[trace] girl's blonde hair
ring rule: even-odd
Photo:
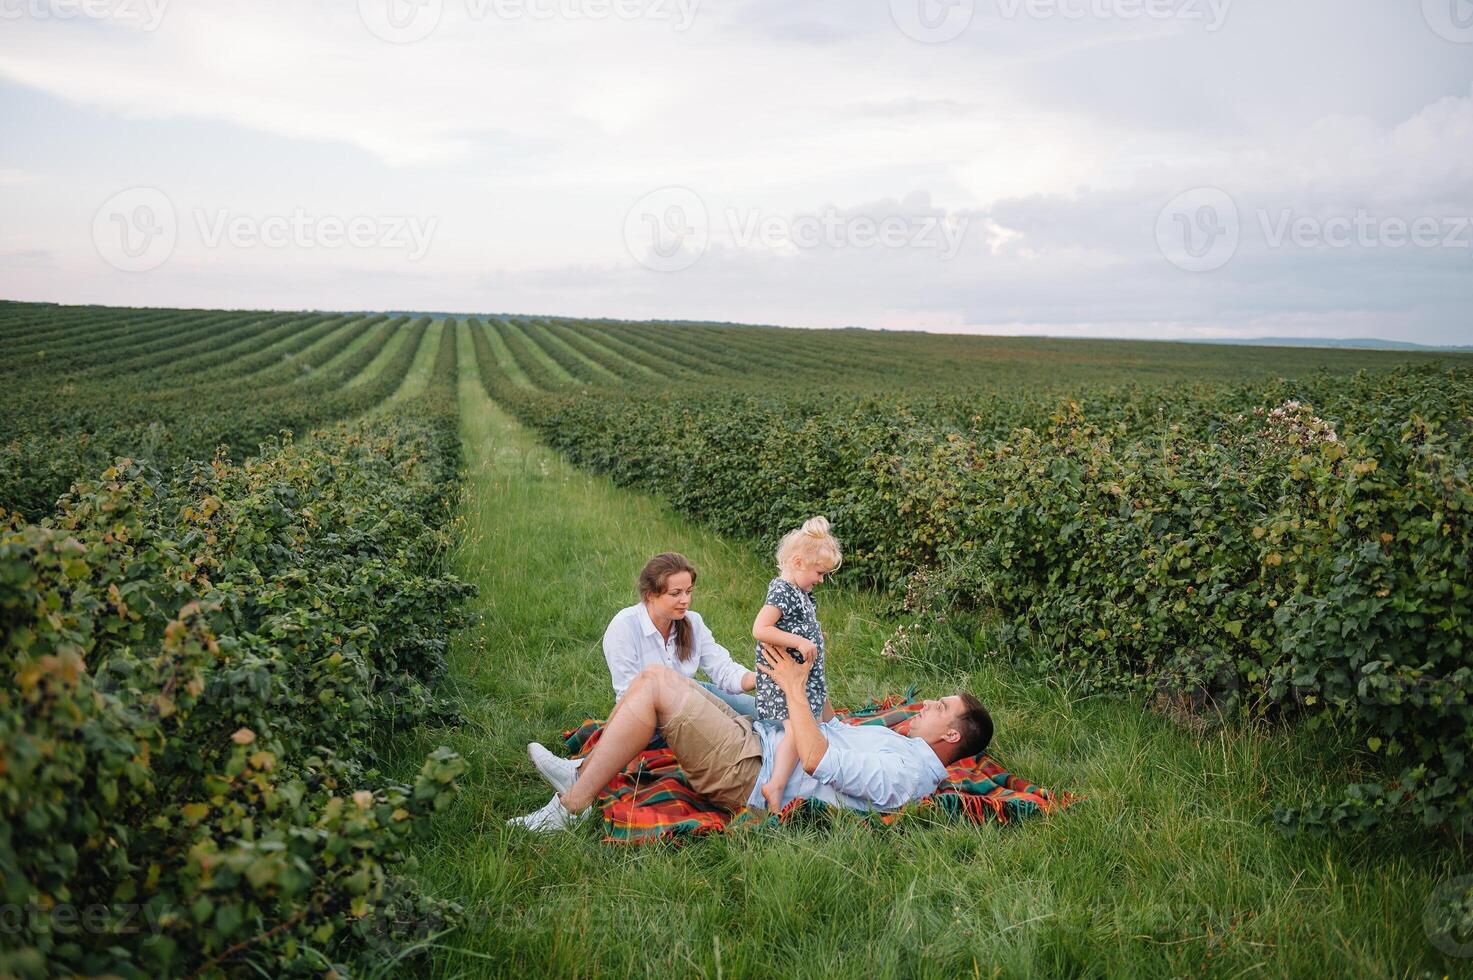
[[[801,528],[791,531],[783,537],[776,553],[776,559],[780,570],[784,569],[796,558],[801,558],[805,565],[828,562],[831,571],[836,570],[842,562],[842,552],[838,541],[830,532],[830,522],[822,515],[806,520]]]

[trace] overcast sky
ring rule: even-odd
[[[319,0],[0,0],[0,298],[137,305],[435,310],[1136,337],[1319,336],[1473,344],[1473,2],[1462,0]]]

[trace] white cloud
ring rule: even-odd
[[[170,153],[155,161],[112,129],[107,152],[46,156],[52,138],[38,112],[13,128],[13,158],[0,173],[5,248],[54,256],[54,281],[0,259],[0,293],[52,289],[50,298],[109,299],[232,305],[269,295],[277,305],[321,305],[359,290],[350,306],[382,305],[867,325],[1169,331],[1362,328],[1378,316],[1388,329],[1452,331],[1448,304],[1473,298],[1447,255],[1267,252],[1251,241],[1222,273],[1196,277],[1169,266],[1156,251],[1151,230],[1162,204],[1189,187],[1219,186],[1243,208],[1331,215],[1360,207],[1407,215],[1473,213],[1473,71],[1418,16],[1358,0],[1307,0],[1293,8],[1235,5],[1217,34],[1183,23],[999,20],[985,3],[974,26],[954,44],[922,45],[899,34],[884,3],[762,1],[699,6],[688,32],[658,21],[474,19],[468,0],[447,0],[440,28],[420,44],[388,45],[363,27],[354,0],[171,3],[157,31],[110,23],[8,20],[0,37],[0,77],[19,87],[11,100],[59,98],[102,134],[109,119],[141,123],[139,141],[172,137]],[[162,184],[182,210],[230,208],[262,216],[305,204],[321,214],[425,214],[441,220],[433,250],[415,267],[396,267],[381,255],[221,252],[182,238],[175,261],[141,279],[100,275],[87,231],[97,204],[133,183]],[[971,230],[954,261],[890,250],[740,250],[720,234],[696,268],[663,278],[634,264],[621,237],[627,208],[644,194],[666,184],[693,188],[712,211],[792,217],[817,211],[966,216]],[[1377,80],[1356,66],[1376,52],[1395,77]]]

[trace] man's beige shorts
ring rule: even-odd
[[[745,806],[754,788],[762,763],[760,738],[754,730],[752,719],[741,715],[694,681],[690,681],[690,693],[679,713],[662,727],[662,733],[695,790],[729,812],[734,812]]]

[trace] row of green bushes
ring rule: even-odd
[[[306,361],[292,356],[301,350],[302,337],[289,338],[280,346],[235,351],[227,363],[217,363],[215,353],[208,349],[174,367],[120,374],[105,381],[44,372],[28,378],[4,413],[8,435],[0,448],[0,507],[32,517],[44,516],[75,478],[99,471],[120,454],[166,469],[179,461],[208,457],[223,442],[236,454],[251,452],[260,441],[283,429],[301,432],[338,419],[354,417],[391,395],[407,376],[430,319],[361,319],[344,316],[325,320],[303,331],[305,337],[324,340]],[[348,386],[371,366],[398,331],[407,334],[402,344],[367,381]],[[276,329],[260,332],[255,341],[264,342],[276,335]],[[369,334],[348,356],[342,357],[349,343]]]
[[[1044,413],[1037,394],[840,397],[679,390],[660,394],[566,389],[536,392],[500,380],[491,391],[573,460],[660,495],[723,532],[772,540],[814,512],[828,515],[845,544],[849,580],[929,597],[926,613],[1001,612],[1005,633],[1090,689],[1162,691],[1276,720],[1350,721],[1360,733],[1377,781],[1345,787],[1320,805],[1278,814],[1287,825],[1371,825],[1402,814],[1461,834],[1473,829],[1473,711],[1466,692],[1473,677],[1473,499],[1468,466],[1473,453],[1473,371],[1424,368],[1233,385],[1085,387]]]
[[[76,339],[86,339],[89,343],[103,337],[149,330],[156,326],[197,321],[202,316],[234,317],[234,312],[169,309],[111,309],[94,306],[60,306],[2,301],[0,305],[0,340],[7,353],[19,350],[51,347],[60,339],[68,346]]]
[[[248,460],[181,463],[167,476],[127,459],[72,487],[45,524],[25,524],[10,514],[0,535],[0,892],[0,975],[109,974],[124,976],[348,974],[388,968],[454,919],[457,908],[419,892],[408,875],[411,843],[452,799],[465,762],[446,748],[429,754],[412,783],[393,783],[373,767],[377,751],[392,732],[453,711],[431,691],[470,588],[446,574],[447,524],[459,465],[453,330],[445,332],[429,392],[415,400],[299,440],[274,439]]]

